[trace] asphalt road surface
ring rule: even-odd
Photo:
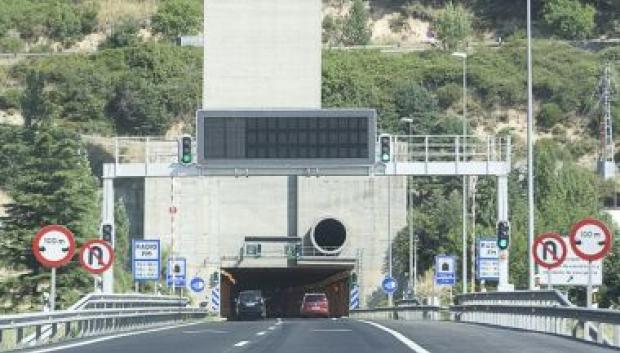
[[[30,353],[60,352],[65,353],[255,353],[466,353],[609,353],[619,351],[565,338],[548,335],[459,323],[423,321],[361,321],[350,319],[286,319],[245,322],[210,322],[124,333],[108,336],[96,337],[22,351]]]

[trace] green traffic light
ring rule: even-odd
[[[387,162],[391,159],[390,158],[389,154],[383,154],[381,158],[383,160],[381,161]]]
[[[188,163],[191,162],[191,157],[188,155],[184,155],[182,159],[182,160],[184,163]]]

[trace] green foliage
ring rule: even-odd
[[[336,45],[340,43],[341,35],[341,30],[342,24],[340,20],[330,15],[326,15],[323,19],[322,24],[322,42],[331,45]]]
[[[452,83],[444,86],[440,87],[436,90],[436,94],[439,107],[443,109],[447,109],[457,102],[461,101],[463,96],[462,91],[462,86],[457,84]]]
[[[122,293],[132,290],[133,278],[131,272],[131,248],[129,230],[129,220],[124,201],[120,199],[115,202],[114,214],[115,224],[115,245],[114,249],[115,255],[114,264],[115,292]]]
[[[8,110],[11,109],[20,109],[20,103],[22,94],[20,90],[15,88],[9,88],[4,90],[4,91],[0,93],[0,109]]]
[[[408,82],[397,90],[395,98],[395,110],[399,117],[410,117],[414,122],[414,134],[426,134],[431,132],[433,126],[436,122],[436,117],[438,109],[436,100],[428,90],[417,83],[413,82]]]
[[[544,128],[548,129],[552,127],[556,124],[559,123],[563,116],[563,113],[559,106],[555,103],[551,102],[552,103],[547,103],[543,104],[537,117],[537,121],[538,125]]]
[[[118,24],[113,27],[113,32],[107,39],[107,40],[100,45],[100,49],[106,49],[126,47],[135,46],[140,43],[140,38],[138,37],[139,25],[135,19],[131,18],[127,18],[125,19],[121,19]]]
[[[78,39],[84,35],[92,32],[96,25],[97,8],[96,2],[89,0],[0,0],[0,8],[3,12],[0,16],[0,36],[11,30],[16,30],[22,38],[34,42],[38,37],[43,36],[62,42],[68,42]]]
[[[553,33],[564,39],[584,39],[591,36],[595,27],[595,19],[596,11],[594,7],[586,4],[582,4],[580,0],[547,0],[544,6],[542,18],[544,23],[548,26]]]
[[[9,53],[16,53],[21,52],[23,48],[25,43],[20,39],[12,36],[7,36],[9,37],[0,37],[0,52]]]
[[[52,224],[63,224],[73,231],[78,245],[96,234],[98,218],[98,201],[96,180],[90,173],[89,163],[83,146],[78,135],[45,123],[35,130],[30,129],[21,131],[19,143],[26,143],[32,146],[19,162],[19,177],[12,181],[10,195],[15,201],[8,206],[7,216],[0,231],[0,259],[2,266],[24,272],[15,278],[0,282],[0,292],[10,309],[14,310],[24,297],[38,297],[40,293],[40,285],[47,281],[49,272],[40,266],[29,251],[32,238],[41,225]],[[57,270],[58,303],[63,307],[73,302],[92,286],[92,281],[74,262]],[[37,301],[33,301],[29,310],[35,309]]]
[[[155,32],[162,34],[170,39],[175,39],[179,36],[193,34],[198,32],[202,23],[202,1],[194,0],[165,0],[159,7],[156,14],[152,18],[152,27]]]
[[[342,43],[347,46],[360,45],[366,45],[369,43],[371,36],[371,30],[369,26],[369,15],[364,3],[363,0],[353,0],[353,4],[350,11],[343,24],[342,37]]]
[[[47,58],[18,65],[10,73],[12,79],[19,81],[25,86],[22,102],[22,109],[28,126],[38,123],[39,117],[54,118],[59,125],[87,133],[111,134],[117,127],[116,134],[164,134],[172,122],[181,119],[191,120],[201,96],[201,81],[195,78],[195,73],[201,71],[202,57],[201,49],[180,47],[169,45],[149,44],[101,51],[91,56],[67,56]]]
[[[460,47],[466,46],[466,42],[472,32],[472,14],[460,4],[454,6],[452,2],[449,2],[439,16],[436,23],[437,33],[438,37],[441,41],[445,50],[455,50]]]

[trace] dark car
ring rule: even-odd
[[[247,290],[240,292],[239,297],[235,300],[236,308],[236,313],[237,319],[241,320],[245,319],[254,318],[266,318],[266,308],[265,301],[260,290]]]
[[[329,305],[328,300],[326,294],[322,293],[309,293],[304,295],[301,306],[300,311],[301,316],[306,317],[329,317]]]

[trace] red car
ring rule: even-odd
[[[329,305],[327,297],[324,293],[309,293],[304,295],[301,306],[300,312],[301,316],[306,317],[329,317]]]

